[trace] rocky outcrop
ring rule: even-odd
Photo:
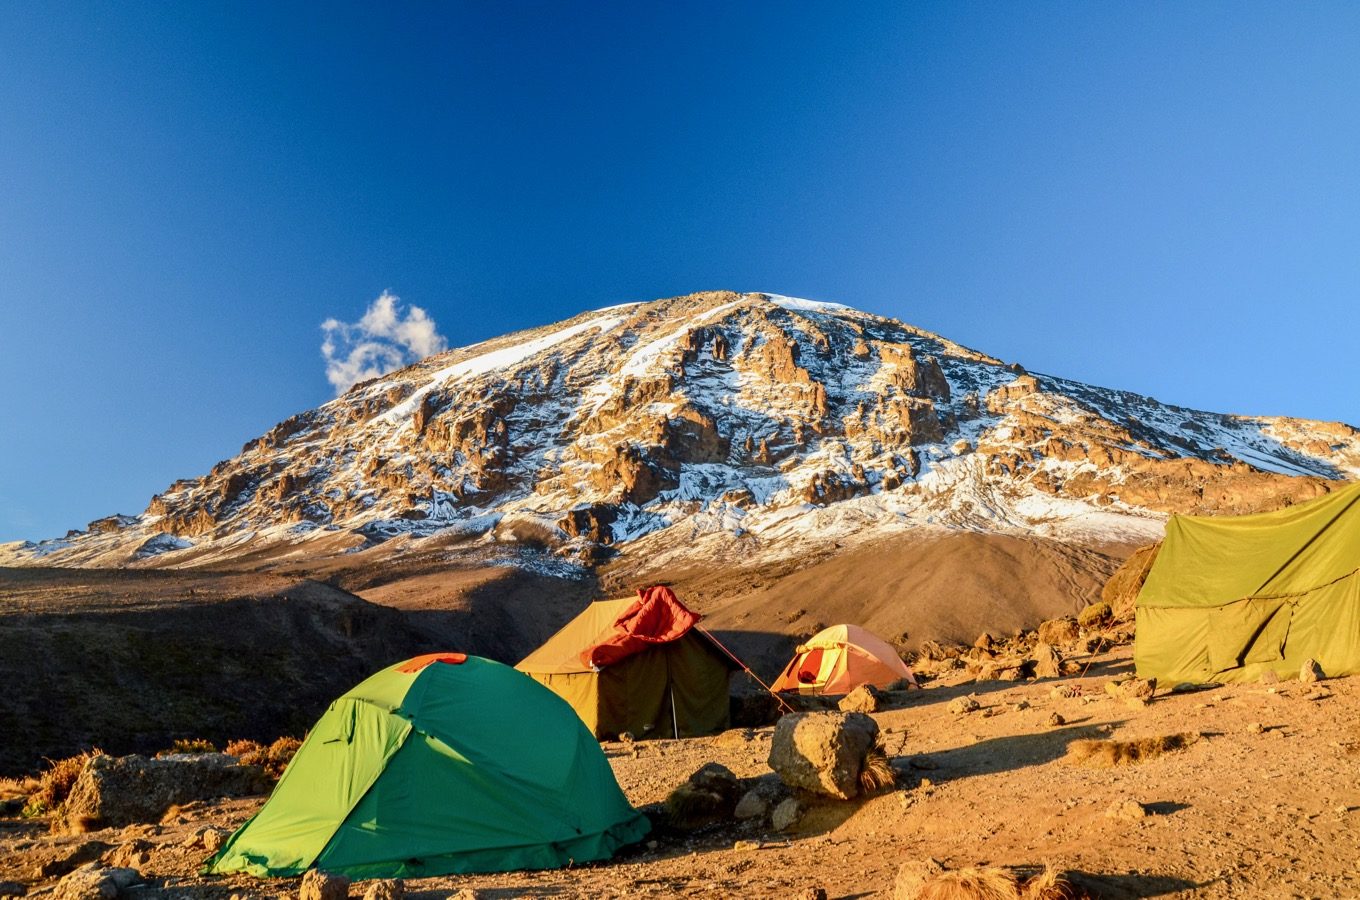
[[[223,754],[183,754],[160,758],[152,758],[136,755],[121,757],[98,755],[88,761],[61,807],[59,818],[69,826],[87,830],[92,826],[106,827],[156,821],[172,806],[192,801],[228,796],[245,796],[267,790],[268,782],[261,768],[242,764],[236,758]]]

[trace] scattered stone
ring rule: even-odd
[[[1060,727],[1066,724],[1065,718],[1057,712],[1053,712],[1048,718],[1047,723],[1050,727]]]
[[[36,878],[43,880],[65,875],[80,866],[98,859],[109,849],[109,845],[100,841],[86,840],[60,848],[56,857],[43,862],[36,867],[34,873]]]
[[[480,892],[473,888],[469,887],[465,887],[449,896],[448,900],[483,900]]]
[[[1314,659],[1308,659],[1303,664],[1300,671],[1299,680],[1306,683],[1311,683],[1319,681],[1326,677],[1320,665]]]
[[[827,891],[821,887],[807,887],[795,896],[795,900],[827,900],[828,896]]]
[[[1022,700],[1012,704],[1012,710],[1018,712],[1027,710],[1031,708],[1031,706],[1028,701]]]
[[[1095,628],[1110,620],[1113,614],[1112,609],[1108,603],[1102,602],[1096,602],[1085,607],[1077,616],[1077,623],[1083,628]]]
[[[956,698],[948,704],[947,710],[951,713],[956,715],[960,715],[975,711],[981,708],[979,703],[973,695],[969,695]]]
[[[867,754],[875,745],[879,731],[877,723],[870,716],[856,712],[793,713],[781,718],[776,727],[768,760],[769,765],[787,785],[843,799],[854,798],[860,792],[859,777]]]
[[[842,711],[849,712],[870,713],[878,711],[881,707],[883,698],[882,692],[872,685],[865,684],[857,687],[839,701],[838,708]]]
[[[733,728],[719,734],[713,739],[715,746],[726,747],[740,747],[754,740],[754,730],[747,728]]]
[[[739,820],[746,820],[756,818],[763,818],[769,811],[769,802],[759,789],[753,789],[746,792],[736,805],[734,816]]]
[[[1247,730],[1251,734],[1261,734],[1266,730],[1263,724],[1259,722],[1254,722],[1248,725]]]
[[[720,821],[731,818],[742,792],[740,784],[729,768],[717,763],[708,763],[695,772],[666,798],[664,805],[668,821],[674,827],[686,830],[696,829]]]
[[[990,651],[994,649],[995,645],[995,641],[993,637],[990,633],[984,632],[977,639],[974,643],[974,648],[981,650]]]
[[[785,831],[795,825],[803,812],[797,798],[789,797],[776,806],[771,817],[772,828],[776,831]]]
[[[1134,800],[1126,798],[1114,801],[1105,811],[1105,817],[1125,821],[1136,821],[1147,817],[1148,812],[1145,806]]]
[[[1038,642],[1052,646],[1066,646],[1075,642],[1080,635],[1078,623],[1071,617],[1065,617],[1060,619],[1045,621],[1039,627],[1037,634]]]
[[[1052,645],[1042,641],[1037,643],[1030,656],[1035,677],[1040,678],[1053,678],[1060,677],[1062,673],[1062,657]]]
[[[240,765],[236,757],[210,752],[206,754],[179,754],[158,758],[135,755],[122,757],[94,756],[86,763],[61,808],[59,825],[62,830],[80,830],[92,823],[105,827],[157,821],[172,807],[192,801],[227,796],[242,796],[260,793],[267,788],[266,776],[260,766]]]
[[[303,875],[299,889],[298,900],[346,900],[351,880],[346,877],[311,869]]]
[[[1156,686],[1156,679],[1143,679],[1135,677],[1127,677],[1107,682],[1105,688],[1108,695],[1134,706],[1142,706],[1151,700],[1155,692]]]
[[[619,734],[619,740],[623,743],[632,743],[635,741],[635,737],[631,731],[625,731]]]
[[[87,863],[68,874],[52,889],[51,900],[114,900],[131,886],[142,880],[139,872],[130,868],[102,867],[95,863]]]
[[[932,857],[920,860],[908,861],[900,867],[895,878],[892,896],[893,900],[917,900],[922,888],[933,879],[944,873],[944,866]]]
[[[104,857],[105,862],[114,867],[136,868],[145,865],[149,862],[152,843],[143,839],[134,839],[119,846]]]
[[[405,885],[401,879],[380,879],[370,882],[364,893],[363,900],[402,900],[405,896]]]
[[[1049,695],[1050,699],[1067,699],[1080,697],[1082,693],[1081,689],[1075,685],[1060,685],[1051,689]]]
[[[754,840],[737,840],[731,848],[735,851],[742,852],[759,850],[763,845],[760,841]]]

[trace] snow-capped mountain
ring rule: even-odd
[[[908,529],[943,528],[1029,533],[1077,541],[1131,543],[1157,538],[1167,512],[1241,512],[1291,503],[1327,491],[1331,481],[1360,477],[1360,432],[1346,424],[1208,413],[1161,404],[1151,398],[1030,372],[911,326],[844,306],[757,293],[714,292],[595,310],[560,323],[449,351],[353,388],[341,397],[282,422],[201,477],[174,483],[137,516],[111,516],[60,539],[0,546],[0,564],[191,566],[273,549],[282,553],[357,549],[405,536],[395,547],[515,541],[562,565],[591,565],[617,552],[646,554],[653,562],[698,553],[745,559],[787,556],[828,541],[858,541]]]

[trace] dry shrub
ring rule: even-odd
[[[1184,749],[1199,740],[1200,734],[1192,732],[1144,738],[1127,741],[1103,740],[1077,740],[1068,747],[1067,760],[1072,763],[1099,768],[1136,764],[1155,758],[1166,753]]]
[[[242,764],[260,766],[271,779],[279,780],[301,744],[300,740],[290,737],[280,737],[267,747],[259,742],[251,740],[237,740],[229,742],[224,749],[225,754],[237,757]]]
[[[895,785],[896,774],[889,762],[883,742],[883,736],[879,735],[874,745],[867,752],[858,777],[860,792],[865,795],[871,795]]]
[[[216,753],[217,749],[213,743],[205,739],[182,739],[175,740],[169,749],[156,753],[157,757],[180,754]]]
[[[36,789],[30,796],[21,813],[26,816],[36,816],[54,811],[66,799],[88,760],[102,754],[101,750],[93,749],[79,755],[58,760],[48,760],[49,768],[40,774]]]
[[[967,868],[944,872],[931,876],[909,897],[898,896],[898,900],[1081,900],[1087,895],[1069,882],[1055,869],[1049,866],[1040,875],[1023,882],[1007,870],[995,868]]]

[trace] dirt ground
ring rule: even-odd
[[[901,778],[898,787],[863,801],[820,801],[787,834],[736,822],[689,834],[661,833],[607,862],[568,870],[434,878],[407,882],[408,893],[423,900],[443,900],[466,886],[483,898],[593,898],[649,896],[790,897],[817,886],[836,898],[888,897],[901,862],[931,856],[951,867],[985,864],[1031,870],[1048,863],[1076,873],[1102,897],[1360,897],[1360,679],[1229,686],[1159,696],[1140,709],[1107,696],[1103,684],[1131,667],[1130,648],[1123,646],[1097,658],[1085,677],[1017,682],[965,682],[961,672],[931,683],[876,715]],[[255,811],[263,797],[192,805],[162,823],[67,837],[49,836],[44,820],[0,819],[0,876],[39,888],[56,880],[39,876],[43,865],[68,856],[113,858],[132,842],[151,886],[145,895],[200,898],[294,896],[297,881],[195,875],[205,851],[184,845],[204,825],[236,827]],[[707,738],[604,745],[620,783],[636,806],[656,803],[705,762],[721,762],[742,778],[769,774],[766,758],[773,728]],[[1080,738],[1132,739],[1187,731],[1203,735],[1190,747],[1132,766],[1096,770],[1063,759],[1069,743]],[[1105,815],[1113,803],[1127,798],[1145,805],[1147,817],[1130,822]],[[949,712],[949,700],[973,693],[982,708],[968,714]],[[760,842],[759,850],[737,848],[737,841]],[[1055,712],[1066,724],[1049,724]]]

